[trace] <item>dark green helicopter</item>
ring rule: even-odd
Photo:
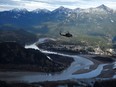
[[[74,36],[70,33],[69,32],[65,33],[61,33],[61,30],[59,34],[62,36],[68,37],[72,37]]]

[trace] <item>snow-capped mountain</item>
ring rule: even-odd
[[[108,12],[113,11],[112,9],[108,7],[103,4],[101,5],[96,8],[100,10],[101,8],[101,10],[110,11]]]
[[[60,6],[60,7],[54,10],[53,9],[53,13],[61,13],[62,15],[62,13],[66,14],[72,12],[74,10],[67,8],[66,8],[62,6]]]
[[[49,13],[50,11],[46,9],[38,9],[40,8],[34,10],[31,12],[37,13],[41,13],[41,12],[45,13]]]
[[[23,9],[15,8],[9,11],[14,12],[28,12],[28,10],[24,8]]]
[[[112,34],[114,35],[116,31],[115,26],[116,28],[116,11],[104,5],[101,5],[95,8],[81,9],[82,8],[71,9],[63,7],[62,6],[52,11],[50,11],[46,9],[37,9],[32,11],[28,11],[25,9],[12,9],[14,10],[0,12],[0,25],[10,25],[28,29],[32,28],[32,31],[35,31],[41,33],[53,33],[54,31],[61,30],[71,31],[74,33],[85,33],[90,34],[91,32],[91,31],[96,33],[101,33],[105,34],[111,31],[113,32]],[[56,33],[55,31],[54,35]]]

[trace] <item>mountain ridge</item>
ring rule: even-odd
[[[40,11],[38,10],[43,11],[41,10],[45,11],[44,10],[46,11],[50,11],[51,12],[59,9],[60,10],[64,9],[68,9],[73,11],[77,9],[83,9],[84,10],[93,8],[97,8],[108,9],[108,8],[114,10],[116,9],[113,9],[103,4],[102,4],[96,7],[84,8],[80,8],[78,7],[73,9],[62,6],[59,7],[51,11],[52,10],[38,8],[35,9],[30,11],[25,8],[15,8],[8,10],[0,11],[0,12],[9,11],[24,11],[33,12],[37,10]]]
[[[16,11],[8,11],[0,12],[0,26],[8,25],[13,26],[17,26],[15,27],[22,28],[30,32],[36,33],[37,35],[42,36],[59,37],[59,33],[60,31],[64,32],[68,31],[72,33],[75,36],[72,38],[76,39],[80,36],[88,37],[88,36],[93,38],[94,35],[96,37],[94,38],[99,38],[99,37],[104,39],[105,38],[106,40],[106,36],[111,36],[110,40],[111,39],[115,36],[116,36],[116,28],[115,30],[116,24],[116,11],[104,5],[101,5],[95,8],[81,9],[82,8],[71,9],[63,7],[62,6],[52,11],[49,11],[45,9],[38,9],[34,11],[29,11],[25,10],[25,9],[20,11],[16,9],[14,10]]]

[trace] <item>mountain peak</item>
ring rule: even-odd
[[[113,10],[105,5],[103,4],[99,6],[96,8],[101,9],[107,12],[112,12]]]
[[[65,12],[70,12],[71,10],[71,9],[63,7],[64,6],[60,6],[60,7],[54,10],[53,12],[62,12],[60,13]]]
[[[32,11],[36,13],[42,12],[46,12],[44,13],[50,12],[50,11],[46,9],[41,9],[39,8]]]
[[[75,11],[79,11],[83,9],[80,8],[79,8],[72,9]]]
[[[64,9],[65,7],[64,6],[60,6],[59,9]]]
[[[98,8],[106,10],[110,9],[110,8],[103,4],[97,7]]]
[[[60,7],[55,10],[64,10],[69,9],[62,6],[60,6]]]
[[[27,12],[28,10],[24,8],[23,9],[15,8],[9,11],[17,12],[21,12],[22,11]]]

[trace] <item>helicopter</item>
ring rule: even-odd
[[[72,37],[73,35],[72,34],[68,32],[64,34],[61,33],[61,30],[59,34],[62,36],[68,37]]]

